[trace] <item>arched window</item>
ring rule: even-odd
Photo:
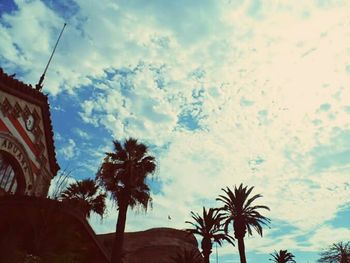
[[[19,176],[17,166],[16,168],[17,163],[7,154],[3,152],[0,152],[0,196],[2,194],[1,193],[14,194],[18,192],[20,183],[19,180]]]

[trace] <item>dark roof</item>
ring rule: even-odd
[[[12,76],[6,74],[0,66],[0,87],[8,93],[27,101],[36,105],[40,107],[42,111],[43,116],[44,131],[45,135],[48,154],[50,169],[53,175],[55,176],[60,168],[57,162],[56,156],[53,135],[54,137],[48,98],[48,96],[37,90],[30,85],[28,85],[16,79]]]

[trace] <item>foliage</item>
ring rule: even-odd
[[[194,234],[202,236],[202,241],[201,245],[204,257],[206,262],[209,262],[209,255],[211,254],[212,244],[212,240],[222,246],[222,241],[226,241],[233,245],[234,245],[234,239],[229,235],[225,233],[221,226],[221,221],[223,218],[223,214],[219,210],[211,208],[207,211],[204,206],[203,208],[202,217],[197,213],[191,212],[192,217],[194,222],[185,221],[190,224],[195,228],[187,229],[188,232]]]
[[[288,263],[288,262],[292,263],[296,263],[296,261],[294,259],[295,256],[291,253],[286,250],[280,250],[279,252],[275,251],[274,253],[270,254],[272,257],[272,259],[268,259],[276,263]]]
[[[71,184],[61,193],[60,198],[63,202],[67,203],[79,208],[83,211],[85,217],[89,218],[91,213],[94,212],[102,217],[103,217],[106,207],[105,202],[106,194],[99,191],[99,185],[95,183],[95,181],[91,179],[85,179]]]
[[[319,263],[349,263],[350,261],[350,242],[337,242],[339,243],[335,243],[327,249],[320,253],[320,257],[321,256],[318,260]]]
[[[218,200],[224,203],[224,206],[219,210],[224,211],[223,219],[225,220],[224,224],[226,233],[228,231],[228,227],[233,221],[235,233],[235,237],[243,236],[244,237],[247,230],[249,235],[252,235],[252,229],[255,229],[259,235],[263,235],[262,225],[267,225],[271,220],[262,215],[256,210],[263,209],[270,210],[267,206],[261,205],[251,205],[254,201],[263,196],[260,194],[255,195],[249,199],[250,194],[255,187],[248,188],[246,185],[244,188],[242,183],[238,188],[235,185],[234,189],[234,193],[228,186],[226,189],[222,189],[226,195],[219,195]]]
[[[97,174],[96,178],[107,191],[111,193],[113,199],[118,205],[120,208],[121,202],[126,202],[130,207],[140,206],[147,210],[148,205],[151,201],[150,190],[146,182],[146,177],[150,174],[154,173],[156,166],[154,157],[148,155],[148,148],[144,144],[140,143],[135,139],[130,138],[124,142],[124,146],[116,140],[113,142],[114,146],[114,152],[108,152]]]

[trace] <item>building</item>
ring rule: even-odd
[[[55,177],[59,169],[56,158],[48,99],[42,92],[8,75],[0,67],[0,234],[0,262],[33,262],[29,260],[33,255],[43,263],[50,262],[94,262],[108,263],[109,259],[104,248],[97,239],[94,232],[79,209],[67,205],[62,202],[46,198],[49,190],[51,180]]]
[[[0,68],[0,195],[11,194],[15,194],[44,197],[47,195],[51,180],[56,175],[59,168],[56,158],[53,137],[53,133],[50,115],[48,99],[46,95],[29,85],[27,85],[8,75]]]

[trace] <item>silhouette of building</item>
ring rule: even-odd
[[[57,173],[59,166],[56,160],[52,126],[50,116],[48,98],[43,93],[4,73],[0,67],[0,195],[11,194],[15,194],[45,197],[47,195],[51,180]]]

